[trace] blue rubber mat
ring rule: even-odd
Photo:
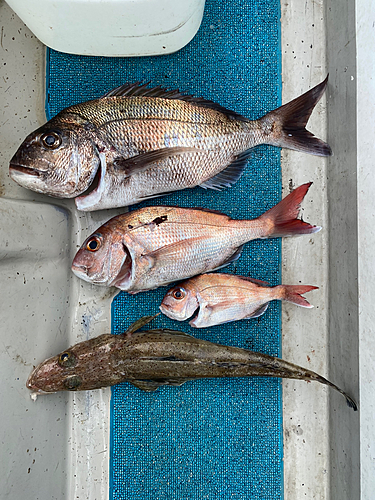
[[[187,383],[180,387],[164,387],[153,393],[144,393],[129,384],[120,384],[112,389],[111,417],[110,500],[129,500],[277,500],[283,497],[281,386],[278,379],[253,378],[249,379],[205,380]],[[280,8],[278,0],[228,0],[224,2],[208,0],[201,28],[191,43],[176,54],[160,57],[134,58],[98,58],[73,56],[49,50],[47,64],[47,115],[52,116],[68,105],[96,97],[125,82],[146,81],[213,100],[250,118],[257,118],[280,104],[281,89],[280,66]],[[221,210],[234,218],[254,218],[278,202],[281,194],[280,154],[277,148],[262,146],[255,149],[244,175],[234,187],[219,193],[198,188],[151,201],[154,204],[198,206]],[[273,302],[263,317],[208,329],[194,330],[187,324],[174,322],[160,315],[150,327],[171,327],[211,341],[243,347],[274,355],[281,355],[280,304]],[[253,241],[246,246],[240,259],[224,271],[253,276],[277,285],[280,279],[280,242],[276,240]],[[133,321],[141,316],[156,313],[166,288],[133,296],[121,292],[114,300],[112,306],[112,331],[119,334]]]

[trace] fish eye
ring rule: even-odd
[[[41,142],[43,146],[49,149],[56,149],[61,145],[62,141],[60,135],[56,132],[49,132],[44,134],[43,134],[40,139]]]
[[[182,288],[177,288],[177,289],[173,291],[173,297],[178,300],[180,300],[184,298],[186,294],[186,291]]]
[[[77,361],[76,357],[72,352],[66,351],[59,355],[59,362],[60,366],[65,367],[74,367]]]
[[[101,238],[100,238],[97,236],[92,236],[88,241],[86,245],[87,250],[91,252],[95,252],[96,251],[100,248],[101,244]]]
[[[74,390],[78,388],[82,383],[82,381],[81,377],[74,375],[65,379],[63,383],[64,387],[68,390]]]

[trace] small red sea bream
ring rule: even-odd
[[[240,348],[222,345],[195,338],[182,332],[166,329],[139,330],[154,317],[146,317],[137,321],[122,335],[105,334],[89,340],[76,344],[65,351],[42,362],[33,370],[28,379],[26,385],[33,393],[33,399],[40,394],[67,390],[74,391],[91,390],[109,386],[126,381],[140,389],[149,392],[154,391],[161,386],[180,386],[188,381],[204,378],[265,376],[315,381],[329,386],[340,392],[346,399],[347,405],[357,411],[356,402],[338,387],[316,373],[278,358]]]
[[[148,290],[223,267],[238,258],[245,243],[255,239],[310,234],[319,231],[320,227],[311,225],[297,218],[301,203],[312,183],[307,183],[297,188],[275,206],[254,220],[234,220],[224,214],[211,210],[162,206],[147,207],[114,217],[95,231],[83,244],[73,260],[72,270],[79,278],[94,284],[106,286],[113,286],[132,293]]]
[[[179,321],[183,321],[189,318],[198,310],[198,314],[188,323],[193,327],[202,328],[222,324],[238,320],[256,318],[264,314],[271,300],[284,300],[308,308],[314,307],[301,295],[319,287],[304,285],[279,285],[272,287],[262,281],[243,276],[216,273],[211,273],[195,277],[173,287],[165,296],[160,307],[161,312],[170,318]]]
[[[68,107],[26,138],[10,161],[9,173],[11,178],[20,185],[37,192],[60,198],[75,198],[77,209],[87,211],[127,206],[178,190],[197,186],[218,190],[232,185],[239,179],[246,165],[251,149],[260,144],[267,144],[292,149],[326,157],[332,153],[330,147],[305,129],[310,114],[325,90],[328,76],[323,82],[296,99],[256,120],[250,120],[213,102],[160,88],[150,88],[140,84],[125,85],[110,92],[101,98]]]

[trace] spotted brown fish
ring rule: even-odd
[[[137,331],[154,318],[146,317],[134,323],[123,336],[106,334],[77,344],[58,355],[44,361],[33,370],[28,379],[26,385],[35,395],[40,394],[68,390],[75,391],[97,389],[126,381],[143,390],[150,392],[164,385],[179,386],[190,380],[207,378],[264,376],[316,381],[329,386],[340,392],[346,399],[348,406],[356,410],[356,402],[338,387],[314,372],[275,357],[239,348],[221,345],[198,339],[178,331],[163,329],[155,329],[147,331]]]

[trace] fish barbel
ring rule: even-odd
[[[254,121],[249,120],[210,101],[183,95],[178,91],[168,91],[159,87],[152,89],[136,84],[119,87],[101,98],[68,107],[27,137],[10,161],[10,177],[25,188],[59,198],[75,198],[77,209],[86,211],[128,206],[156,196],[199,185],[204,188],[219,189],[231,186],[241,176],[251,149],[260,144],[269,144],[323,156],[331,155],[330,147],[305,129],[310,114],[326,88],[327,79],[300,97]]]
[[[113,286],[132,293],[148,290],[215,269],[219,268],[237,259],[241,252],[243,244],[253,239],[316,233],[320,228],[297,219],[301,203],[311,184],[307,183],[297,188],[279,203],[255,220],[234,220],[222,213],[208,210],[161,206],[147,207],[114,217],[95,231],[83,244],[73,260],[72,271],[80,278],[91,283],[106,286]]]
[[[266,312],[270,301],[275,300],[284,300],[308,308],[314,307],[300,294],[306,293],[319,287],[304,285],[279,285],[272,287],[262,281],[243,276],[216,273],[197,276],[177,285],[167,292],[160,306],[161,312],[170,318],[179,321],[183,321],[189,318],[198,310],[198,314],[189,323],[192,327],[203,328],[243,319],[257,318]]]
[[[348,406],[356,410],[356,402],[338,387],[316,373],[275,357],[239,348],[221,345],[198,339],[178,331],[163,329],[156,329],[145,331],[137,331],[153,318],[147,317],[136,322],[122,335],[105,334],[77,344],[58,355],[45,360],[32,371],[26,383],[27,388],[38,394],[68,390],[75,391],[96,389],[127,381],[140,389],[150,392],[163,385],[178,386],[190,380],[206,378],[264,376],[316,381],[334,388],[346,398]]]

